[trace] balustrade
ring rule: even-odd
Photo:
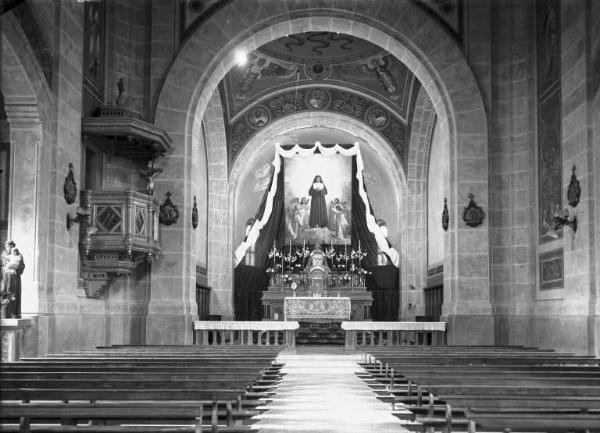
[[[446,322],[364,322],[352,321],[350,322],[342,322],[342,328],[346,333],[346,348],[377,346],[416,345],[445,345],[446,341]]]
[[[194,324],[194,344],[204,346],[239,345],[246,346],[259,345],[257,346],[282,345],[291,347],[295,347],[295,332],[299,327],[299,323],[295,321],[196,321]]]

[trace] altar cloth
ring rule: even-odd
[[[317,319],[324,319],[349,320],[351,312],[351,301],[349,297],[284,297],[284,320]]]

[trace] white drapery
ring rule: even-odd
[[[356,176],[358,183],[358,192],[365,206],[367,227],[375,237],[379,249],[389,257],[394,266],[399,267],[399,252],[389,246],[386,238],[371,212],[363,180],[363,171],[364,167],[358,141],[350,145],[324,145],[317,141],[310,147],[303,145],[293,145],[285,150],[281,144],[275,144],[275,156],[273,160],[274,172],[270,190],[268,192],[264,212],[261,219],[254,222],[245,239],[234,252],[234,266],[238,265],[244,257],[246,252],[258,239],[260,232],[269,220],[273,209],[273,202],[278,186],[277,179],[281,170],[281,158],[292,158],[298,156],[310,156],[318,150],[321,154],[326,156],[338,153],[345,156],[356,156],[357,171]],[[286,149],[290,145],[285,145]]]

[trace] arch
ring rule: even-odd
[[[364,39],[384,48],[407,66],[419,80],[431,99],[439,119],[441,131],[449,137],[450,173],[450,210],[449,247],[445,259],[445,285],[452,293],[453,304],[448,308],[451,335],[455,329],[458,335],[465,329],[476,327],[482,330],[479,341],[493,341],[493,325],[489,295],[489,241],[487,220],[477,229],[458,224],[458,212],[468,194],[473,192],[483,207],[488,208],[488,142],[487,121],[482,97],[474,77],[458,44],[437,22],[410,0],[394,2],[367,1],[340,3],[333,9],[327,9],[318,2],[309,4],[287,1],[265,2],[251,1],[230,3],[214,14],[185,41],[173,63],[161,90],[155,117],[156,123],[166,128],[173,139],[177,152],[187,154],[192,145],[190,115],[181,117],[181,113],[190,113],[201,119],[209,100],[220,81],[234,64],[235,49],[253,50],[274,39],[298,32],[315,31],[340,32]],[[459,243],[457,237],[463,235],[486,248],[486,254],[468,254],[468,243]],[[184,187],[186,173],[182,173],[177,180]],[[462,341],[451,337],[450,342]]]
[[[44,136],[50,136],[50,126],[47,118],[51,116],[52,93],[41,68],[25,35],[14,17],[9,12],[1,18],[2,31],[0,37],[2,57],[0,84],[6,114],[11,145],[11,176],[9,196],[9,215],[8,234],[16,243],[24,257],[26,265],[22,278],[21,308],[22,314],[37,314],[40,310],[41,289],[46,285],[46,260],[41,259],[45,254],[48,242],[42,225],[48,221],[49,211],[48,197],[49,185],[44,164],[51,160],[47,156],[49,146],[43,147]],[[17,170],[16,167],[29,166],[30,170]]]
[[[284,134],[304,128],[318,126],[319,128],[342,131],[357,136],[361,146],[368,146],[368,151],[363,153],[363,159],[367,152],[375,155],[385,168],[392,180],[393,194],[393,203],[390,207],[398,210],[395,220],[387,219],[392,227],[400,227],[403,222],[400,217],[403,213],[403,201],[400,199],[406,195],[406,176],[398,156],[384,137],[375,130],[354,117],[332,112],[306,111],[280,118],[263,128],[245,144],[233,164],[227,188],[229,228],[228,244],[237,247],[235,242],[236,218],[236,200],[240,185],[248,166],[255,166],[253,156],[259,154],[264,155],[262,151],[272,147]],[[230,260],[221,265],[233,270],[233,264]]]
[[[412,319],[417,315],[425,315],[424,295],[423,290],[427,282],[427,256],[428,252],[427,237],[427,205],[428,201],[427,186],[427,179],[430,149],[436,114],[432,102],[424,89],[420,88],[415,101],[409,144],[408,159],[407,198],[409,203],[407,211],[415,215],[410,226],[404,229],[402,247],[402,267],[403,271],[401,275],[402,297],[406,302],[402,306],[401,317]],[[416,310],[410,311],[405,308],[409,303],[416,306]],[[407,290],[411,285],[419,290]]]

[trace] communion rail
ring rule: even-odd
[[[295,347],[295,332],[299,327],[298,321],[194,321],[194,344],[204,346],[235,345],[248,346],[257,345],[261,346],[280,345],[285,345],[291,347]]]
[[[345,341],[346,348],[357,348],[373,346],[419,345],[435,346],[446,344],[446,322],[367,322],[347,321],[342,323],[342,329],[344,329],[346,334]]]

